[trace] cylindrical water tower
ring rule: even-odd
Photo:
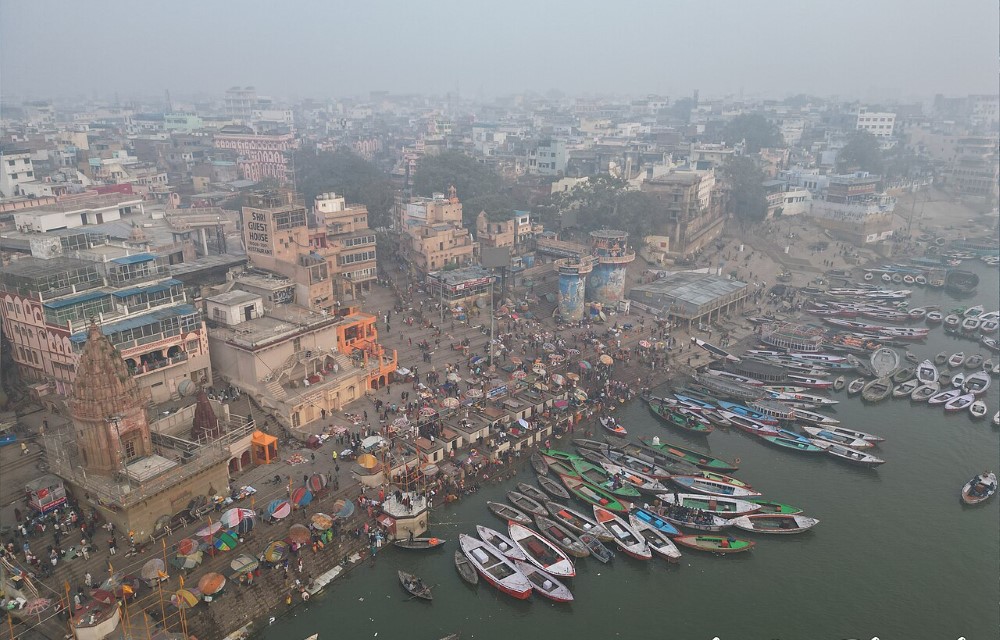
[[[628,245],[628,233],[618,230],[599,230],[590,232],[592,255],[597,261],[591,274],[587,279],[586,290],[586,299],[612,308],[617,306],[618,302],[625,298],[625,276],[627,265],[635,260],[635,253]]]
[[[589,256],[582,256],[578,258],[568,258],[556,260],[554,264],[559,277],[559,312],[564,321],[577,322],[583,318],[585,307],[585,285],[587,275],[592,271],[594,264],[593,258]]]

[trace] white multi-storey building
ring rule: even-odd
[[[864,108],[861,108],[857,116],[856,129],[866,131],[876,137],[891,137],[893,134],[896,116],[896,113],[886,112],[871,112]]]
[[[30,152],[26,150],[18,150],[0,151],[0,163],[3,167],[0,171],[0,196],[7,197],[12,197],[19,194],[18,185],[35,180],[33,166]]]

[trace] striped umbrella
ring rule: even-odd
[[[241,554],[231,561],[230,566],[233,571],[237,573],[244,573],[250,571],[252,571],[257,568],[259,564],[258,560],[247,555]]]
[[[291,501],[294,506],[301,507],[307,506],[313,499],[313,495],[306,487],[299,487],[294,490],[291,495]]]
[[[246,518],[241,520],[239,524],[234,529],[238,535],[242,536],[250,532],[254,527],[256,522],[256,518]]]
[[[199,542],[190,538],[181,539],[177,544],[177,551],[178,555],[189,555],[199,550],[200,546]]]
[[[287,543],[280,541],[272,541],[266,547],[263,554],[264,558],[267,562],[276,563],[287,557],[289,550]]]
[[[281,519],[288,516],[291,512],[291,505],[288,500],[282,499],[278,499],[270,502],[267,506],[265,510],[268,516],[274,519]]]
[[[338,499],[334,504],[335,517],[345,519],[351,516],[355,510],[355,505],[351,500],[343,499]]]
[[[187,609],[195,606],[201,599],[201,593],[196,589],[181,589],[171,595],[170,599],[172,604],[179,609]]]
[[[203,551],[196,551],[196,552],[186,555],[179,554],[170,560],[171,565],[179,569],[185,570],[193,568],[201,564],[203,557]]]
[[[222,551],[229,551],[235,548],[239,543],[238,537],[232,531],[223,531],[216,536],[213,542],[215,548]]]
[[[245,519],[252,518],[256,515],[254,511],[249,509],[233,508],[223,513],[219,519],[219,523],[220,523],[227,528],[235,528]]]
[[[214,522],[204,527],[203,527],[196,532],[196,535],[201,538],[211,538],[212,536],[223,528],[223,524],[220,522]]]
[[[318,492],[325,488],[329,481],[328,477],[322,473],[315,473],[309,477],[308,484],[309,489],[314,493]]]

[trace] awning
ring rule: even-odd
[[[116,322],[103,324],[100,328],[103,335],[108,336],[128,329],[132,329],[175,317],[198,315],[198,310],[190,304],[182,304],[163,309],[157,309],[152,312],[132,317]],[[71,336],[71,341],[78,343],[86,342],[87,331],[81,331]]]
[[[134,264],[155,260],[156,256],[149,253],[142,253],[113,259],[110,261],[117,264],[126,265]]]
[[[48,309],[59,309],[85,302],[98,299],[112,295],[111,292],[103,291],[90,291],[78,295],[45,302],[43,306]]]
[[[154,293],[167,291],[173,286],[178,286],[183,285],[182,281],[172,278],[150,286],[139,286],[115,291],[111,294],[119,298],[123,298],[143,293]]]
[[[257,445],[264,446],[277,443],[277,438],[261,431],[255,431],[252,436],[252,443]]]

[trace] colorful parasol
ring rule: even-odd
[[[482,390],[475,388],[469,388],[465,393],[466,396],[470,398],[478,398],[483,396]]]
[[[562,375],[558,374],[552,374],[551,381],[556,385],[562,386],[561,385],[565,384],[566,380]]]
[[[215,572],[208,572],[199,579],[197,587],[198,591],[205,595],[213,595],[220,592],[226,586],[226,579],[222,574]]]
[[[525,371],[521,370],[516,370],[511,374],[511,378],[517,380],[524,379],[527,375]]]
[[[609,365],[613,364],[613,358],[610,356],[606,354],[602,354],[599,359],[600,363],[605,365]]]
[[[429,417],[434,415],[438,412],[431,407],[424,406],[420,410],[420,415],[425,417]]]
[[[185,589],[180,589],[171,596],[170,601],[177,609],[186,609],[194,607],[201,600],[201,595],[197,590]]]
[[[546,371],[543,367],[539,366],[535,366],[532,368],[532,372],[540,376],[544,376],[546,375]]]
[[[291,501],[294,506],[303,507],[311,503],[313,499],[313,495],[306,487],[298,487],[291,493]]]
[[[52,600],[45,598],[39,597],[28,601],[22,610],[26,615],[39,615],[52,605]]]
[[[237,535],[230,531],[223,531],[216,536],[213,542],[215,548],[221,551],[230,551],[238,546],[239,542]]]
[[[447,381],[458,383],[456,382],[461,382],[461,377],[456,373],[450,373],[447,377]]]
[[[249,509],[233,508],[223,513],[219,519],[220,524],[227,528],[236,528],[244,519],[252,519],[256,515],[254,511]]]
[[[409,424],[409,420],[404,416],[393,420],[392,425],[393,426],[399,429],[407,427]]]
[[[574,396],[578,401],[583,402],[588,399],[586,392],[581,389],[576,389],[574,392]]]
[[[447,397],[442,401],[442,405],[446,408],[454,408],[459,406],[460,402],[457,398],[453,397]]]
[[[350,500],[340,498],[334,504],[335,517],[342,519],[345,519],[351,516],[355,510],[355,504]]]
[[[273,541],[268,544],[263,553],[263,557],[267,562],[276,563],[287,557],[289,550],[287,543],[280,541]]]
[[[223,528],[223,524],[220,522],[214,522],[201,528],[196,532],[196,536],[203,538],[211,538],[212,536]]]
[[[592,366],[590,362],[586,360],[581,360],[579,363],[579,367],[584,370],[588,370],[592,368]]]
[[[327,486],[329,480],[325,473],[315,473],[309,478],[308,483],[309,489],[314,493],[321,491]]]
[[[238,536],[244,535],[250,532],[254,527],[256,522],[256,518],[244,518],[235,528],[234,530]]]
[[[317,513],[312,515],[311,520],[311,526],[320,531],[324,531],[330,529],[333,524],[333,517],[323,513]]]
[[[368,469],[372,469],[376,467],[379,461],[371,454],[366,453],[361,455],[357,459],[357,464],[363,468]]]
[[[521,358],[517,356],[512,356],[510,359],[511,363],[517,366],[520,366],[523,362]]]
[[[637,344],[642,348],[646,349],[650,348],[651,344],[651,343],[645,340],[640,340]]]
[[[181,539],[177,544],[177,555],[189,555],[199,550],[200,548],[200,542],[190,538]]]
[[[239,573],[243,573],[254,570],[259,566],[259,562],[256,558],[243,554],[241,554],[231,561],[230,566],[233,571]]]
[[[551,363],[556,364],[563,362],[565,360],[565,356],[558,354],[554,353],[549,355],[549,359]]]
[[[184,570],[192,569],[202,563],[203,555],[203,551],[197,551],[191,554],[183,555],[179,554],[170,561],[171,565],[177,568]]]
[[[567,379],[575,382],[580,380],[580,376],[578,374],[571,372],[564,374]]]
[[[165,572],[165,565],[162,559],[158,558],[153,558],[145,563],[140,570],[140,575],[142,579],[151,582],[159,581]]]

